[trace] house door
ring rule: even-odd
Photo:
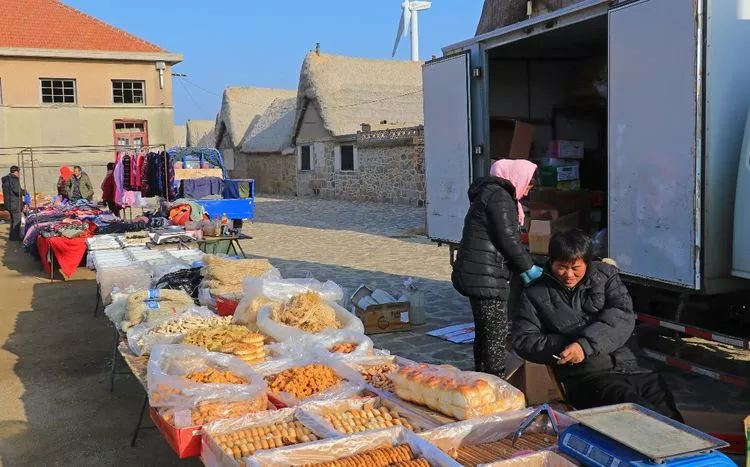
[[[117,146],[140,147],[148,144],[147,121],[114,120],[114,142]]]

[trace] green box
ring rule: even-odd
[[[546,166],[542,166],[539,168],[540,182],[542,186],[551,187],[557,187],[559,182],[577,180],[579,179],[579,166],[576,164],[564,164],[566,165]]]

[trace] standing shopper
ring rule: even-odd
[[[94,191],[88,175],[82,171],[81,167],[76,165],[73,169],[73,176],[68,180],[67,189],[68,198],[73,202],[83,199],[90,201],[93,199]]]
[[[116,188],[114,174],[115,164],[111,162],[107,164],[107,173],[101,185],[102,193],[102,200],[104,201],[108,208],[115,216],[120,217],[120,213],[121,207],[115,202]]]
[[[59,175],[57,183],[57,193],[60,197],[60,201],[64,201],[68,199],[67,188],[68,181],[69,181],[73,174],[73,171],[67,166],[62,166],[59,170]]]
[[[10,167],[9,175],[2,177],[2,190],[4,198],[5,209],[9,211],[10,215],[11,228],[10,229],[9,240],[14,241],[21,241],[21,231],[20,233],[23,204],[22,200],[23,196],[23,192],[20,181],[20,172],[19,167],[14,165]]]
[[[510,293],[510,274],[519,274],[525,285],[542,276],[542,269],[535,265],[521,243],[520,230],[524,216],[519,200],[528,194],[537,165],[525,160],[499,160],[492,165],[491,176],[476,180],[469,188],[470,207],[465,219],[462,238],[453,268],[452,281],[455,289],[463,295],[469,297],[475,324],[474,358],[476,370],[502,376],[505,371],[506,342],[508,334],[507,304]]]

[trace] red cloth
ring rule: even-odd
[[[50,274],[50,264],[47,257],[50,247],[55,257],[55,262],[67,277],[72,276],[86,255],[87,247],[86,241],[84,237],[73,238],[57,237],[44,238],[41,235],[37,237],[37,246],[40,258],[45,271]]]
[[[101,186],[102,192],[102,201],[115,201],[115,182],[113,173],[108,173],[105,177],[103,181]]]

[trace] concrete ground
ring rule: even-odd
[[[199,465],[198,460],[179,461],[156,430],[142,430],[136,448],[128,446],[145,392],[132,376],[118,375],[114,393],[108,391],[113,329],[104,316],[92,317],[95,295],[95,278],[92,272],[81,268],[70,281],[49,283],[39,264],[14,244],[7,244],[7,225],[0,226],[0,393],[0,465]],[[467,301],[451,288],[447,248],[440,248],[418,235],[424,224],[424,210],[399,206],[287,198],[258,200],[256,223],[246,225],[244,230],[255,238],[242,244],[247,253],[269,258],[289,278],[309,275],[336,281],[350,292],[363,283],[396,291],[405,277],[411,277],[426,291],[428,324],[413,331],[374,336],[377,346],[419,361],[451,363],[464,368],[471,367],[471,345],[455,345],[425,335],[426,330],[472,320]],[[750,413],[749,395],[704,377],[665,371],[682,409],[729,410],[739,413]]]

